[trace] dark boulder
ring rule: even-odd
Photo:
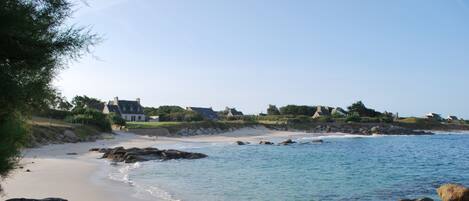
[[[142,148],[132,148],[126,149],[122,147],[118,147],[114,148],[105,150],[99,149],[104,151],[102,158],[106,158],[116,162],[134,163],[137,162],[153,160],[160,160],[183,159],[198,159],[207,157],[207,155],[201,153],[197,153],[187,152],[176,150],[171,149],[165,150],[158,150],[160,149],[150,147],[141,149]]]
[[[60,198],[53,198],[37,199],[21,198],[11,198],[13,199],[9,199],[5,201],[68,201],[68,200]]]
[[[259,144],[270,145],[272,145],[275,144],[269,141],[260,141]]]
[[[251,144],[249,142],[237,141],[236,140],[236,144],[239,145],[244,145]]]
[[[288,139],[284,141],[279,143],[279,145],[287,145],[291,144],[296,143],[296,142],[290,139]]]

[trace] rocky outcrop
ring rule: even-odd
[[[312,133],[344,133],[360,135],[370,135],[374,134],[391,135],[426,135],[433,134],[428,132],[416,130],[395,125],[382,123],[339,123],[321,123],[301,124],[279,125],[269,125],[265,127],[275,130],[286,131],[298,131]]]
[[[268,145],[272,145],[275,144],[269,141],[260,141],[259,144]]]
[[[287,145],[297,143],[291,139],[288,139],[284,141],[279,143],[279,145]]]
[[[11,198],[13,199],[9,199],[5,201],[68,201],[68,200],[60,198],[53,198],[37,199],[21,198]]]
[[[238,141],[234,142],[238,145],[246,145],[251,143],[248,142]]]
[[[398,201],[434,201],[434,200],[430,198],[424,197],[425,198],[413,199],[401,199]]]
[[[437,189],[438,194],[442,200],[443,201],[469,201],[469,188],[467,188],[461,185],[455,184],[444,184]]]
[[[201,153],[197,153],[187,152],[176,150],[171,149],[165,150],[158,150],[160,149],[150,147],[141,149],[142,148],[132,148],[126,149],[122,147],[117,147],[113,148],[108,148],[98,149],[94,148],[90,150],[97,151],[103,154],[102,158],[110,159],[115,162],[119,162],[132,163],[144,161],[155,160],[161,160],[182,159],[198,159],[207,157],[207,155]]]

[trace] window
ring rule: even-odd
[[[131,121],[136,121],[135,115],[134,117],[132,114],[131,119]]]
[[[140,121],[141,120],[141,116],[138,116],[138,120]]]

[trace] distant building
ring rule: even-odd
[[[317,107],[316,111],[313,116],[314,119],[324,116],[331,116],[331,111],[332,109],[330,107],[326,106],[317,106],[316,109]]]
[[[454,116],[448,116],[447,119],[449,121],[458,121],[459,120],[458,117]]]
[[[115,113],[120,116],[127,121],[145,121],[146,119],[143,110],[143,108],[140,103],[140,99],[138,97],[135,101],[125,100],[119,100],[118,97],[115,97],[114,100],[110,101],[106,104],[105,105],[102,111],[107,114],[112,112]]]
[[[339,107],[337,107],[333,109],[332,108],[331,115],[334,115],[345,116],[347,115],[347,111],[346,111],[343,109]]]
[[[148,119],[149,122],[159,122],[159,116],[149,116]]]
[[[428,119],[434,120],[441,121],[442,119],[441,115],[436,113],[429,113],[424,116]]]
[[[224,113],[225,114],[227,115],[225,116],[243,116],[243,113],[240,111],[238,111],[234,108],[232,108],[226,107]]]
[[[211,108],[192,107],[187,107],[186,110],[195,112],[203,117],[204,119],[209,120],[218,120],[218,114]]]

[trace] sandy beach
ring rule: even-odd
[[[292,132],[273,131],[263,128],[246,128],[231,132],[210,136],[176,137],[172,138],[166,137],[150,137],[131,134],[132,133],[119,132],[110,139],[82,143],[50,145],[39,148],[23,150],[24,156],[20,163],[23,168],[18,169],[11,173],[9,177],[2,182],[5,192],[3,199],[16,198],[37,198],[56,197],[65,198],[74,201],[78,200],[91,201],[140,200],[133,196],[132,186],[121,182],[111,180],[106,177],[105,169],[109,162],[97,159],[101,156],[99,153],[88,152],[89,149],[95,147],[111,147],[122,146],[126,148],[133,147],[144,147],[183,142],[234,142],[239,140],[256,143],[260,140],[276,138],[292,138],[304,135],[311,136],[311,134]],[[76,155],[69,155],[66,153],[76,153]],[[320,134],[313,134],[316,136]]]

